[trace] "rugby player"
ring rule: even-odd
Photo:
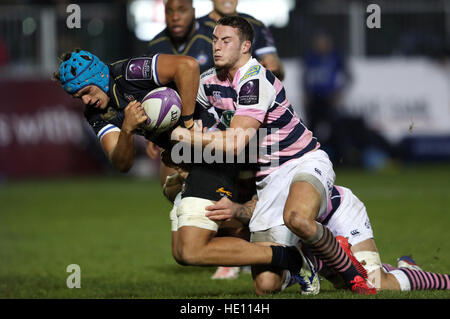
[[[254,30],[254,36],[252,50],[252,54],[265,68],[269,70],[282,81],[285,74],[283,65],[279,58],[273,37],[269,29],[262,22],[247,14],[242,13],[238,13],[236,9],[238,4],[238,0],[211,0],[213,3],[213,10],[205,16],[198,18],[198,21],[207,26],[211,35],[219,19],[226,16],[240,16],[246,18],[247,20],[252,26]]]
[[[198,85],[199,68],[196,60],[190,57],[161,54],[129,58],[107,65],[90,52],[77,49],[62,55],[60,66],[52,77],[60,82],[64,90],[73,97],[80,99],[85,107],[84,116],[97,135],[103,150],[114,168],[122,172],[127,172],[133,164],[135,152],[134,139],[134,134],[141,135],[163,147],[170,147],[169,133],[163,134],[153,137],[151,133],[139,127],[147,118],[140,102],[148,92],[158,87],[167,86],[174,88],[179,92],[182,101],[181,122],[183,126],[191,129],[194,124],[193,117],[195,106],[196,92]]]
[[[365,269],[368,275],[368,280],[379,290],[395,290],[400,291],[442,289],[450,289],[450,276],[446,274],[440,274],[423,271],[410,256],[399,257],[397,267],[381,263],[381,259],[375,244],[373,232],[368,214],[365,206],[351,190],[345,187],[334,185],[330,198],[327,213],[316,221],[327,226],[339,242],[347,254],[354,257]],[[209,211],[206,216],[212,220],[220,221],[243,215],[250,217],[255,206],[256,198],[244,204],[233,203],[224,197],[214,205],[205,208]],[[342,283],[336,275],[328,270],[321,260],[316,260],[317,272],[323,272],[326,278],[333,282],[336,287],[342,287]],[[294,282],[287,273],[286,280],[281,286],[285,288]]]
[[[195,9],[192,5],[192,0],[165,0],[165,12],[166,28],[152,39],[149,44],[148,51],[149,55],[160,53],[186,55],[196,58],[199,64],[201,73],[214,66],[212,55],[212,46],[211,31],[209,27],[195,20]]]
[[[189,55],[195,58],[199,64],[201,73],[214,66],[212,51],[212,33],[215,20],[211,20],[208,15],[204,17],[199,21],[195,21],[195,9],[192,4],[192,0],[165,0],[165,12],[166,28],[150,41],[148,51],[149,56],[158,53]],[[258,54],[268,66],[273,65],[274,72],[282,67],[277,55],[270,32],[262,23],[249,16],[245,16],[254,23],[259,46],[257,52],[266,54]],[[170,180],[166,183],[168,177],[176,180],[179,176],[174,169],[168,167],[162,162],[160,162],[159,174],[161,186],[171,184]],[[219,267],[212,277],[214,279],[226,279],[236,277],[239,272],[240,267]],[[235,221],[231,221],[221,224],[221,234],[234,228],[234,234],[238,233],[248,239],[248,231],[240,231],[243,225]],[[153,143],[149,141],[146,148],[147,155],[154,160],[160,160],[160,149]],[[237,1],[233,3],[233,10],[225,11],[220,8],[224,5],[217,2],[217,9],[211,13],[213,17],[218,18],[220,14],[229,12],[235,14]],[[239,194],[242,199],[241,202],[248,200],[243,191],[252,187],[244,187]],[[167,198],[173,202],[173,197],[167,196],[167,187],[163,187],[163,192]],[[247,186],[254,184],[254,180],[247,180]],[[249,175],[242,172],[241,176]]]
[[[202,146],[219,150],[236,155],[243,151],[261,127],[266,130],[267,136],[259,136],[258,146],[265,147],[266,154],[258,152],[257,190],[259,200],[256,205],[253,217],[250,222],[251,241],[267,245],[275,243],[288,246],[296,245],[301,240],[314,256],[323,260],[342,277],[347,287],[356,293],[375,294],[375,289],[368,286],[366,281],[338,243],[328,228],[316,222],[316,218],[321,218],[327,211],[329,197],[333,187],[335,176],[332,165],[326,153],[320,149],[320,144],[295,113],[287,98],[282,82],[250,55],[253,38],[253,28],[246,19],[238,16],[229,16],[219,20],[213,34],[213,53],[216,67],[202,74],[197,100],[207,109],[212,109],[220,115],[227,110],[236,110],[228,129],[220,134],[190,131],[178,126],[172,133],[173,140],[193,144],[201,142]],[[280,284],[283,274],[280,270],[265,266],[252,268],[256,292],[260,294],[281,290]],[[190,199],[183,198],[179,205],[177,217],[181,218],[185,213],[183,208]],[[196,206],[198,218],[207,219],[204,212],[206,202]]]
[[[178,90],[182,101],[181,125],[189,130],[194,127],[194,110],[199,81],[199,65],[193,57],[158,54],[148,57],[140,57],[125,59],[107,66],[89,51],[77,50],[62,55],[60,67],[52,76],[61,83],[63,89],[74,98],[80,99],[85,108],[84,115],[97,135],[105,153],[115,169],[125,172],[132,167],[134,156],[134,134],[141,134],[164,148],[170,149],[169,133],[154,137],[151,132],[143,130],[140,126],[147,118],[139,101],[151,90],[162,85],[172,86]],[[304,257],[296,247],[266,246],[255,245],[239,238],[227,237],[215,237],[219,223],[211,221],[205,217],[199,224],[195,216],[190,215],[191,210],[197,212],[197,207],[209,206],[223,196],[232,197],[234,182],[234,166],[206,166],[201,164],[192,166],[183,195],[194,200],[180,203],[180,209],[185,212],[179,219],[178,235],[173,240],[177,261],[183,264],[200,265],[228,265],[232,266],[249,265],[268,265],[282,269],[288,269],[293,276],[299,273],[304,265]],[[199,118],[206,123],[210,120],[209,112],[200,112]]]

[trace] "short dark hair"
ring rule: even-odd
[[[244,18],[239,16],[226,16],[217,21],[217,25],[221,25],[228,26],[239,29],[239,35],[242,42],[244,41],[248,41],[253,42],[254,34],[253,28],[249,22]]]

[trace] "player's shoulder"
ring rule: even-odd
[[[213,20],[208,14],[205,15],[200,17],[195,20],[202,26],[205,27],[206,30],[210,32],[214,29],[216,25],[216,21]]]
[[[256,59],[252,58],[245,69],[242,69],[242,71],[239,76],[238,84],[239,86],[251,80],[255,80],[256,79],[265,81],[266,80],[266,70]]]
[[[166,28],[163,30],[154,37],[148,44],[149,47],[159,46],[162,44],[169,43],[170,41],[170,39],[168,35],[167,34],[167,28]]]
[[[131,58],[129,57],[128,57],[118,60],[117,60],[109,64],[108,67],[111,75],[110,75],[112,79],[113,79],[122,74],[123,74],[123,70],[124,68],[128,63]]]
[[[213,67],[203,72],[200,76],[200,81],[202,82],[215,77],[217,76],[217,71],[215,67]]]
[[[211,26],[206,25],[200,21],[197,20],[196,23],[196,35],[206,36],[208,39],[209,40],[212,42],[211,37],[212,39],[212,34],[213,28],[209,27]]]
[[[260,28],[265,27],[264,23],[261,21],[257,19],[251,15],[244,13],[239,13],[238,15],[244,18],[254,27],[256,26],[256,27]]]
[[[169,41],[170,39],[168,35],[167,34],[167,28],[166,28],[153,37],[148,44],[150,46],[154,45],[157,43],[165,41]]]

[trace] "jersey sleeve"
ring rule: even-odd
[[[255,65],[242,77],[239,83],[237,92],[238,93],[235,116],[246,116],[254,118],[263,124],[267,112],[274,102],[276,93],[274,88],[262,74],[263,72],[260,65]],[[253,76],[247,76],[253,72],[259,72]]]
[[[96,112],[92,110],[91,110],[86,109],[84,113],[86,119],[89,124],[100,141],[104,138],[103,137],[112,132],[120,132],[120,124],[118,123],[111,123],[103,119],[101,113]]]
[[[159,54],[156,54],[152,56],[148,56],[134,57],[129,59],[123,64],[122,71],[123,78],[131,85],[135,86],[141,89],[149,89],[154,87],[154,85],[161,86],[158,75],[157,64]]]

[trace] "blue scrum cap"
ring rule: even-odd
[[[102,89],[106,94],[109,89],[109,70],[107,66],[94,55],[87,51],[82,50],[78,52],[73,52],[68,60],[62,62],[59,69],[60,75],[60,80],[64,90],[68,93],[72,94],[89,85],[95,85]]]

